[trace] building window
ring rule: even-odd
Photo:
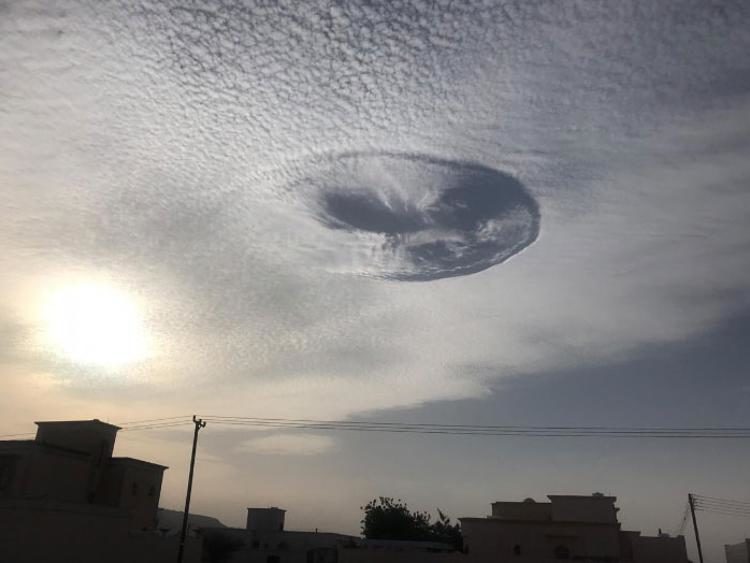
[[[155,486],[153,485],[152,485],[149,487],[148,494],[149,497],[154,497],[155,495]]]
[[[560,545],[555,548],[554,553],[555,559],[566,560],[570,559],[570,552],[569,548],[563,545]]]
[[[280,557],[276,555],[269,555],[266,560],[267,563],[280,563]]]
[[[138,492],[138,484],[135,482],[133,482],[131,486],[131,490],[132,496],[137,496]]]
[[[513,554],[516,556],[520,556],[522,552],[521,547],[520,545],[516,544],[513,548]]]
[[[251,545],[252,549],[259,549],[260,545],[260,542],[257,540],[253,540]]]

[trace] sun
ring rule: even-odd
[[[78,364],[115,367],[145,359],[148,355],[147,337],[141,313],[135,301],[127,293],[107,284],[88,282],[65,285],[51,293],[44,308],[44,313],[49,342],[56,353]]]

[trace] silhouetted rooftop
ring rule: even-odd
[[[612,501],[616,501],[617,497],[613,496],[609,496],[595,493],[591,495],[556,495],[554,494],[546,496],[551,500],[556,499],[591,499]]]
[[[41,448],[72,454],[84,457],[90,457],[89,453],[74,449],[45,443],[34,440],[0,440],[0,446],[21,446]]]
[[[95,425],[99,425],[108,427],[113,428],[120,431],[121,427],[108,423],[102,421],[98,419],[90,419],[88,420],[78,420],[56,421],[35,421],[35,424],[39,426],[48,425],[63,425],[72,426]]]
[[[163,465],[150,462],[134,458],[126,457],[112,457],[109,462],[111,464],[119,464],[136,465],[152,467],[159,468],[165,470],[169,467]]]

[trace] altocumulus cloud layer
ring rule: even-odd
[[[480,395],[498,377],[611,359],[643,344],[682,339],[712,327],[748,303],[750,181],[750,15],[746,1],[639,2],[619,0],[610,2],[142,2],[11,2],[0,6],[0,222],[3,355],[4,378],[17,382],[7,416],[20,416],[35,386],[81,401],[92,393],[105,402],[130,397],[147,411],[181,389],[170,405],[221,405],[222,411],[337,416],[440,399]],[[68,278],[105,280],[139,301],[153,348],[150,358],[114,370],[77,365],[52,354],[38,337],[44,326],[34,306],[48,287]]]

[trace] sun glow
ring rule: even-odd
[[[143,360],[148,354],[148,343],[141,314],[136,302],[125,293],[109,285],[89,282],[64,286],[51,294],[44,308],[45,319],[50,343],[57,353],[77,363],[112,367]]]

